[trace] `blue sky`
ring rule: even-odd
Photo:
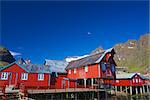
[[[10,2],[1,2],[1,44],[9,49],[9,50],[21,53],[23,58],[29,58],[34,63],[43,63],[45,59],[54,59],[61,60],[68,56],[83,55],[89,53],[94,49],[100,46],[105,49],[110,48],[116,44],[124,42],[130,39],[138,39],[142,35],[149,32],[149,19],[148,2],[144,1],[144,2],[140,1],[128,2],[127,1],[123,2],[116,1],[110,2],[111,1],[103,2],[105,1],[97,2],[57,2],[50,2],[30,1],[22,2],[14,1]]]

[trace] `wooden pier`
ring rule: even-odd
[[[67,89],[32,89],[27,91],[29,95],[30,94],[36,94],[49,93],[60,93],[73,92],[86,92],[90,91],[93,92],[91,91],[95,92],[102,91],[104,92],[106,90],[102,89],[97,89],[83,88],[71,88]]]
[[[39,99],[48,100],[88,100],[86,99],[92,100],[96,99],[97,100],[105,100],[103,99],[107,98],[107,94],[106,90],[102,89],[98,89],[82,88],[71,88],[67,89],[48,89],[42,90],[44,89],[40,90],[30,90],[26,91],[28,92],[28,97],[36,100],[41,100]]]

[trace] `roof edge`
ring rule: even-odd
[[[99,63],[103,58],[106,54],[106,53],[110,52],[115,48],[111,48],[106,50],[105,51],[102,55],[95,63]]]

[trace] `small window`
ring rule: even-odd
[[[8,72],[2,72],[1,75],[1,80],[7,80],[8,78]]]
[[[134,82],[132,83],[135,83],[135,79],[131,80]]]
[[[44,74],[38,74],[38,80],[44,80]]]
[[[116,83],[119,83],[119,80],[116,80]]]
[[[75,75],[77,71],[75,67],[74,72]]]
[[[141,80],[139,77],[139,82],[140,84]]]
[[[22,73],[21,76],[21,80],[28,80],[28,73]]]
[[[138,79],[136,79],[136,83],[138,83]]]
[[[88,66],[85,67],[85,72],[88,72]]]
[[[71,74],[71,68],[68,73]]]

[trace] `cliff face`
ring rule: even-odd
[[[15,60],[9,51],[10,50],[8,50],[5,48],[1,46],[0,47],[0,67],[3,66],[4,66],[15,61]]]
[[[114,48],[116,53],[114,57],[116,63],[118,67],[124,67],[128,70],[126,71],[133,72],[142,72],[142,73],[146,72],[150,72],[150,34],[146,34],[142,36],[138,39],[140,40],[128,40],[127,42],[119,44],[117,44],[112,48]],[[96,48],[96,50],[95,53],[97,50]]]
[[[129,40],[126,42],[122,44],[118,44],[114,46],[116,53],[115,57],[114,58],[118,66],[125,67],[126,67],[129,72],[136,72],[134,71],[141,72],[148,71],[150,66],[150,34],[146,34],[142,36],[141,36],[139,40]]]

